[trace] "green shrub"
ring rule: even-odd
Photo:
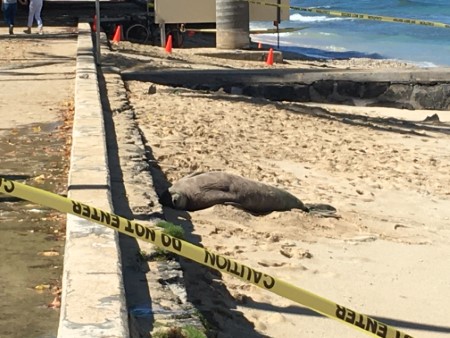
[[[164,229],[163,232],[176,238],[180,239],[184,239],[184,230],[181,226],[168,222],[164,221],[160,221],[162,222],[157,223],[157,226],[162,228]]]

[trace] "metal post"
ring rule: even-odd
[[[98,0],[95,1],[96,19],[95,25],[96,27],[96,61],[97,65],[101,65],[100,43],[100,33],[101,29],[100,16],[100,1]]]
[[[166,28],[164,23],[161,23],[159,24],[160,32],[161,47],[165,47],[166,43]]]
[[[281,48],[280,47],[280,38],[279,25],[281,21],[281,9],[280,4],[281,6],[281,0],[277,0],[277,34],[277,49]]]

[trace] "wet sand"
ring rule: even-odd
[[[0,129],[1,175],[44,189],[61,194],[66,194],[67,180],[68,152],[70,151],[70,121],[73,108],[71,102],[73,94],[72,89],[76,42],[58,39],[31,39],[26,40],[14,39],[3,39],[0,53],[3,61],[1,68],[0,112],[1,120]],[[53,211],[24,201],[20,201],[4,196],[0,196],[0,215],[1,220],[0,233],[0,294],[0,337],[56,337],[59,319],[58,297],[61,285],[62,259],[64,251],[65,223],[65,215]],[[54,68],[59,66],[60,73]]]

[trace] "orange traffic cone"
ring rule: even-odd
[[[269,51],[269,53],[266,60],[266,64],[269,65],[273,65],[273,48],[270,48]]]
[[[95,32],[96,32],[96,24],[97,18],[95,14],[94,16],[92,26],[92,31]]]
[[[167,39],[166,45],[165,47],[165,51],[169,53],[173,52],[172,51],[172,35],[169,35]]]
[[[117,25],[115,31],[113,38],[113,43],[119,43],[121,39],[121,25]]]

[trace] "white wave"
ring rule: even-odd
[[[343,18],[339,18],[323,16],[305,16],[298,13],[295,13],[289,16],[291,21],[307,22],[309,23],[314,22],[333,21],[346,20]]]
[[[424,61],[419,61],[417,62],[413,61],[412,63],[421,68],[433,68],[438,67],[438,65],[432,62]]]

